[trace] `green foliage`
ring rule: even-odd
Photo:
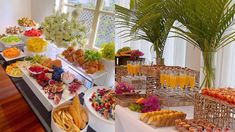
[[[203,73],[204,71],[205,77],[204,81],[206,87],[213,87],[213,83],[215,79],[215,70],[213,65],[214,53],[220,49],[234,41],[235,37],[235,32],[231,30],[227,30],[234,25],[233,21],[235,12],[235,4],[230,0],[168,0],[164,2],[164,6],[163,15],[169,18],[175,19],[184,26],[178,27],[172,27],[176,30],[172,31],[178,35],[175,36],[186,40],[202,51],[203,55],[204,64],[204,68]],[[186,31],[185,29],[186,26]]]
[[[231,33],[225,32],[234,24],[233,20],[235,12],[235,6],[232,2],[232,0],[169,0],[164,3],[166,8],[164,10],[164,15],[170,18],[175,19],[185,26],[189,30],[185,30],[180,27],[172,27],[176,30],[174,32],[179,35],[177,37],[183,38],[204,52],[212,52],[216,51],[230,43],[234,40],[235,32],[229,32]]]
[[[106,43],[102,44],[101,53],[103,58],[110,60],[114,60],[115,58],[115,43],[113,42],[109,43]]]
[[[129,47],[124,47],[120,49],[117,51],[117,55],[118,54],[124,51],[128,51],[132,49]]]
[[[153,45],[153,47],[156,52],[158,57],[162,57],[165,44],[168,34],[173,24],[174,20],[170,19],[168,19],[162,15],[162,4],[164,0],[136,0],[134,3],[133,0],[131,2],[131,8],[132,10],[116,5],[115,7],[116,11],[116,18],[118,18],[116,22],[118,26],[116,27],[121,29],[122,30],[118,33],[122,34],[120,36],[124,38],[126,37],[130,37],[130,40],[145,40],[151,42]]]
[[[86,50],[85,53],[85,60],[87,61],[91,61],[100,60],[102,58],[100,53],[98,51],[92,50]]]

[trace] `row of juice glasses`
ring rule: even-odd
[[[178,69],[164,69],[160,71],[160,83],[162,88],[167,87],[165,88],[174,89],[180,88],[179,89],[183,90],[187,88],[194,89],[196,80],[195,81],[196,76],[194,71],[187,69],[180,68]]]
[[[127,67],[128,75],[135,76],[140,76],[141,74],[141,70],[140,72],[141,66],[141,64],[142,66],[144,62],[142,61],[127,61]]]

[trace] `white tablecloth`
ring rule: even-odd
[[[151,126],[146,124],[143,122],[139,120],[139,113],[135,112],[132,111],[127,108],[122,107],[118,105],[117,105],[115,109],[115,115],[116,113],[115,120],[115,132],[175,132],[177,131],[173,128],[175,127],[169,127],[155,128]],[[187,113],[187,117],[185,118],[189,119],[193,118],[193,106],[183,106],[181,107],[170,107],[166,108],[169,109],[181,111]]]

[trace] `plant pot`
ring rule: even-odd
[[[164,58],[156,58],[156,65],[165,65],[164,62]]]
[[[203,67],[203,71],[204,77],[203,82],[201,86],[202,86],[206,87],[211,88],[215,86],[215,73],[216,69],[215,67],[216,63],[215,58],[216,60],[216,52],[202,52],[204,66]]]

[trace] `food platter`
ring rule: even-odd
[[[14,77],[19,78],[23,76],[23,74],[21,70],[18,66],[18,64],[21,62],[19,61],[14,63],[13,63],[7,66],[6,69],[6,74],[11,77]]]
[[[89,117],[87,111],[81,104],[77,105],[75,104],[76,100],[75,102],[76,95],[75,98],[74,97],[73,101],[68,101],[58,106],[52,110],[51,117],[51,127],[53,132],[65,132],[64,128],[65,129],[72,131],[71,129],[71,127],[74,131],[74,125],[77,127],[75,127],[76,129],[80,129],[81,132],[86,132],[88,127]],[[74,118],[74,117],[78,117],[77,112],[75,111],[80,111],[82,115],[79,121],[78,120],[79,124],[76,125]],[[74,109],[72,109],[76,112],[72,114],[71,115],[71,111],[70,107],[74,107]],[[79,128],[78,127],[77,125],[83,126]],[[76,106],[80,106],[80,108],[76,108]],[[78,96],[77,99],[78,101]]]
[[[12,58],[8,58],[3,55],[3,52],[0,53],[5,60],[6,61],[10,61],[21,58],[25,57],[25,56],[24,52],[20,51],[20,55],[16,57]]]
[[[105,122],[106,123],[113,125],[114,125],[114,121],[115,122],[113,119],[109,118],[110,119],[104,119],[106,118],[102,117],[102,115],[95,111],[95,110],[92,106],[91,102],[89,100],[90,96],[91,97],[93,93],[97,91],[99,89],[103,89],[103,88],[107,89],[111,89],[112,88],[108,88],[103,86],[95,86],[97,87],[93,87],[87,90],[85,94],[84,99],[85,104],[89,111],[99,119]]]
[[[24,76],[23,75],[15,76],[17,75],[12,75],[7,73],[8,76],[16,78],[20,78]]]
[[[34,93],[45,107],[48,111],[50,111],[57,106],[71,99],[72,97],[73,99],[74,94],[69,94],[69,91],[67,89],[63,92],[62,97],[59,103],[60,104],[55,104],[53,101],[53,100],[48,99],[48,95],[46,94],[45,93],[42,88],[37,82],[34,78],[30,77],[29,73],[26,68],[21,68],[21,69],[23,73],[23,78],[25,81],[29,86]],[[87,89],[83,86],[81,86],[81,87],[77,92],[78,94],[85,91]]]

